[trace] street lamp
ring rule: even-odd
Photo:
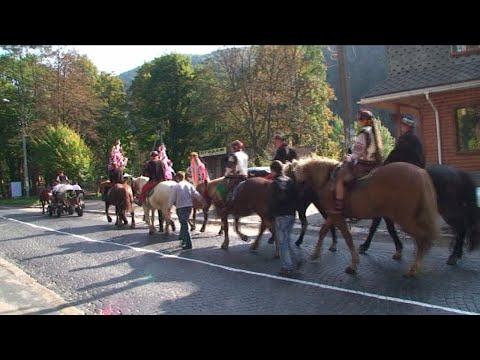
[[[24,172],[25,196],[28,197],[30,192],[29,180],[28,169],[27,155],[26,138],[26,122],[24,118],[24,116],[21,116],[20,122],[21,120],[22,134],[22,145],[23,149],[24,167]],[[10,103],[9,99],[4,98],[3,97],[2,102],[6,103]]]

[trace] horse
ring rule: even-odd
[[[42,188],[44,189],[40,189],[39,194],[39,199],[41,203],[42,207],[42,214],[45,214],[45,205],[47,205],[51,203],[53,196],[51,191],[47,188]]]
[[[107,218],[108,222],[113,222],[108,212],[108,208],[110,204],[115,206],[116,219],[115,226],[121,226],[122,220],[124,225],[128,224],[128,221],[126,217],[126,212],[129,212],[131,216],[131,224],[130,228],[135,228],[135,222],[133,206],[133,193],[131,187],[126,183],[115,183],[110,189],[107,194],[106,199],[106,207],[105,211]]]
[[[297,188],[297,210],[301,225],[301,231],[299,237],[295,243],[295,245],[300,246],[303,242],[304,236],[308,227],[308,222],[306,216],[306,209],[313,203],[325,220],[327,218],[327,214],[321,209],[321,205],[315,191],[311,187],[298,184],[295,177],[294,167],[297,160],[293,160],[295,161],[287,163],[284,167],[285,175],[295,181]],[[328,249],[333,252],[336,251],[337,239],[335,227],[331,226],[332,245]],[[273,243],[274,240],[272,236],[268,243]]]
[[[345,208],[341,214],[331,211],[335,208],[334,183],[334,173],[340,163],[335,160],[321,157],[317,158],[311,158],[301,159],[294,168],[296,179],[299,183],[306,183],[314,189],[318,197],[322,210],[326,211],[327,218],[319,233],[319,238],[311,259],[319,259],[323,240],[330,227],[334,225],[340,230],[350,250],[352,263],[344,270],[350,274],[356,273],[359,262],[359,256],[354,246],[345,218],[370,219],[381,217],[388,217],[401,226],[403,230],[412,236],[415,240],[417,249],[415,259],[408,271],[404,276],[409,277],[415,276],[419,271],[423,258],[439,234],[439,226],[437,222],[437,204],[434,185],[427,172],[417,166],[402,162],[392,163],[378,168],[366,177],[356,180],[347,193],[344,200]],[[345,163],[348,173],[345,177],[346,182],[352,181],[352,163]]]
[[[241,232],[239,221],[240,217],[249,216],[255,213],[260,216],[261,220],[260,229],[255,241],[250,247],[250,251],[256,251],[259,245],[260,240],[264,232],[268,228],[274,235],[274,229],[268,215],[268,207],[271,194],[270,181],[266,179],[258,177],[254,178],[249,178],[239,185],[234,199],[231,206],[227,206],[224,199],[224,194],[226,187],[226,178],[222,177],[199,185],[197,189],[204,199],[207,211],[204,210],[204,222],[202,227],[204,227],[208,219],[208,209],[212,202],[221,218],[224,236],[224,240],[221,246],[224,250],[228,249],[229,245],[228,215],[232,214],[234,218],[236,232],[243,241],[248,242],[248,236]],[[279,252],[278,243],[275,241],[276,247],[274,258],[279,258]]]
[[[154,187],[151,195],[147,197],[142,205],[144,212],[144,219],[149,227],[149,234],[151,235],[155,233],[154,223],[155,215],[154,211],[158,209],[158,214],[160,222],[159,231],[164,232],[163,224],[163,220],[165,220],[165,233],[169,235],[169,224],[174,232],[175,230],[175,225],[171,217],[171,209],[172,207],[171,200],[173,188],[177,183],[174,181],[164,181],[159,183]],[[132,186],[136,194],[141,192],[143,187],[149,179],[149,177],[141,176],[133,179]]]
[[[476,186],[473,180],[467,172],[445,165],[431,165],[426,170],[432,179],[437,195],[437,204],[439,212],[446,223],[453,229],[455,236],[453,250],[447,261],[447,265],[455,265],[463,254],[463,246],[466,238],[468,242],[468,250],[471,251],[478,247],[480,240],[480,211],[476,203]],[[403,246],[398,236],[393,222],[387,218],[383,218],[386,222],[388,231],[394,242],[396,251],[392,258],[396,259],[400,259]],[[382,218],[376,218],[372,222],[368,236],[366,240],[360,247],[360,253],[364,253],[369,249],[371,241]]]

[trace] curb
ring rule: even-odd
[[[49,302],[52,308],[57,307],[64,306],[68,303],[62,298],[57,294],[51,290],[41,285],[35,280],[19,268],[11,263],[0,257],[0,266],[15,276],[15,278],[34,291],[38,294],[45,300]],[[63,309],[59,310],[60,315],[85,315],[85,313],[77,308],[73,306],[68,306]]]

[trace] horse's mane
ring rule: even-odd
[[[325,157],[322,157],[315,154],[310,154],[310,155],[303,157],[298,160],[294,160],[290,166],[293,167],[296,177],[297,181],[309,181],[312,186],[319,187],[323,186],[329,178],[331,171],[340,163],[337,160]]]

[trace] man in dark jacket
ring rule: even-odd
[[[149,177],[148,181],[143,187],[139,199],[135,203],[140,206],[142,205],[145,200],[145,197],[148,191],[156,186],[160,182],[165,181],[164,169],[164,165],[162,160],[160,160],[158,151],[152,151],[150,154],[151,159],[145,163],[142,175]]]
[[[399,137],[395,146],[384,162],[385,165],[394,162],[407,162],[422,168],[425,168],[425,157],[422,144],[419,138],[414,134],[415,122],[412,120],[404,117],[401,121],[400,126],[401,136]]]
[[[298,156],[294,148],[289,147],[285,136],[281,135],[276,135],[274,138],[275,145],[277,148],[275,155],[273,160],[278,160],[283,163],[290,162],[295,159],[298,159]]]
[[[293,180],[283,174],[283,166],[280,161],[276,160],[270,166],[273,175],[272,190],[272,194],[269,206],[269,213],[274,222],[276,236],[279,244],[282,267],[279,274],[283,276],[291,276],[293,272],[301,267],[302,259],[299,253],[300,249],[293,245],[291,237],[291,233],[295,220],[297,197],[295,185]]]

